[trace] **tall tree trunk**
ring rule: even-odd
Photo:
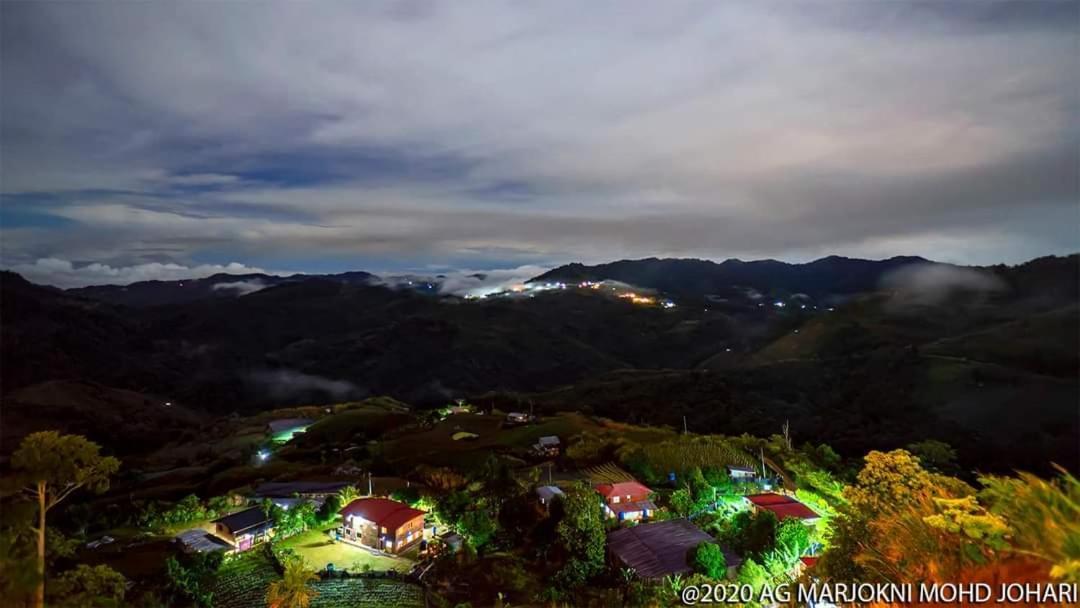
[[[38,579],[34,597],[34,604],[35,608],[44,608],[45,572],[46,512],[46,485],[44,481],[39,481],[37,485],[38,501],[39,512],[38,517],[37,560],[37,569]]]

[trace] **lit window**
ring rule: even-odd
[[[620,497],[618,496],[613,496],[612,499],[612,504],[618,504],[620,501]]]

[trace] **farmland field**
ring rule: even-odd
[[[241,556],[229,560],[220,568],[213,592],[213,605],[217,608],[249,608],[265,606],[265,595],[269,584],[279,578],[278,573],[262,550],[253,550]]]

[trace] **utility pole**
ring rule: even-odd
[[[685,415],[682,417],[683,421],[684,431],[684,435],[688,434],[688,430],[686,417]]]
[[[368,475],[368,495],[369,497],[373,495],[373,487],[372,474],[369,470]]]

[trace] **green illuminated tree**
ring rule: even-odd
[[[716,581],[726,576],[726,560],[722,550],[716,543],[706,541],[698,545],[694,551],[693,560],[694,570]]]
[[[557,535],[571,557],[556,577],[558,583],[565,588],[573,588],[581,585],[603,570],[606,539],[599,497],[588,486],[579,486],[568,490],[563,501],[565,514],[556,529]]]

